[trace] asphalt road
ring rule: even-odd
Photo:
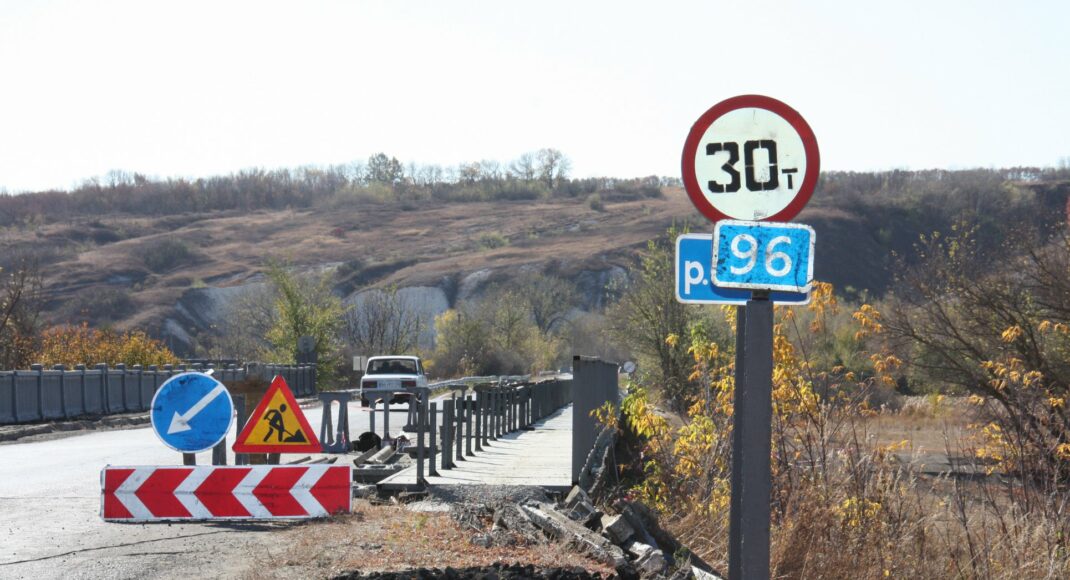
[[[104,523],[100,517],[100,470],[107,465],[182,465],[182,456],[163,445],[149,427],[122,430],[94,431],[57,439],[0,445],[0,578],[61,578],[230,577],[244,575],[249,558],[264,550],[271,551],[271,535],[257,532],[294,524],[132,524]],[[369,428],[369,414],[357,403],[349,405],[350,434],[352,441]],[[407,419],[407,405],[391,405],[390,434],[397,437]],[[323,409],[319,405],[302,409],[318,437]],[[210,464],[211,455],[209,451],[197,455],[197,464]],[[377,433],[383,434],[381,406],[376,418]],[[236,434],[233,428],[228,438],[228,450]],[[227,463],[234,464],[232,452]]]

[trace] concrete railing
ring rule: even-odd
[[[91,368],[81,365],[69,370],[59,364],[47,371],[40,365],[33,365],[30,370],[0,371],[0,425],[65,419],[85,415],[101,415],[130,412],[147,411],[157,389],[171,376],[183,372],[208,370],[201,365],[127,366],[121,364],[111,367],[99,364]],[[314,365],[287,366],[279,365],[261,365],[263,375],[269,378],[281,374],[296,396],[313,396],[316,392],[316,375]],[[223,368],[212,368],[214,377],[223,382],[245,380],[249,367],[230,365]]]
[[[620,399],[617,364],[590,357],[575,356],[573,362],[572,396],[573,406],[572,478],[573,482],[579,481],[581,472],[587,463],[592,451],[595,447],[603,428],[593,416],[592,412],[608,403],[619,411]]]
[[[415,417],[417,434],[417,480],[422,482],[425,475],[437,475],[437,469],[449,470],[456,466],[456,461],[476,455],[492,442],[510,433],[530,429],[534,424],[566,406],[572,401],[572,381],[555,379],[536,383],[503,384],[499,381],[500,386],[489,386],[476,387],[476,394],[442,400],[440,426],[438,403],[425,399],[421,401]],[[430,436],[425,444],[424,433]]]

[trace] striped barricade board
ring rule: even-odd
[[[199,521],[214,520],[309,519],[350,512],[352,472],[350,466],[318,465],[262,466],[145,466],[130,467],[108,466],[101,471],[102,501],[101,514],[104,521],[131,522],[190,520]]]

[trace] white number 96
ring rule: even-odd
[[[756,239],[748,234],[739,234],[730,242],[730,249],[733,255],[739,259],[748,260],[744,266],[730,266],[731,274],[742,275],[751,271],[757,262],[759,245]],[[787,236],[777,236],[768,243],[765,249],[765,269],[770,276],[781,277],[789,273],[792,267],[792,260],[785,252],[775,251],[777,245],[784,243],[791,244],[791,239]],[[779,262],[781,267],[774,267],[774,262]],[[744,242],[747,246],[745,250],[741,247]]]

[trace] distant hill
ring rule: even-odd
[[[12,209],[79,194],[48,193],[41,200],[0,198],[0,210],[9,222],[0,235],[0,266],[11,267],[17,256],[30,256],[41,264],[46,301],[45,317],[50,325],[87,320],[93,325],[139,328],[170,341],[180,352],[187,348],[192,334],[209,331],[214,317],[223,316],[226,300],[261,280],[260,273],[270,259],[284,260],[302,269],[334,271],[337,293],[349,297],[369,287],[391,284],[412,288],[433,311],[478,294],[486,284],[531,268],[574,280],[582,294],[582,308],[597,309],[604,305],[606,286],[628,275],[638,251],[673,224],[688,225],[695,231],[711,231],[679,187],[649,187],[640,194],[617,195],[603,184],[601,191],[543,194],[537,199],[470,201],[416,196],[374,199],[326,194],[297,207],[236,208],[183,212],[169,206],[160,212],[130,211],[137,205],[116,198],[115,205],[126,210],[85,215],[80,212],[35,212],[20,216]],[[1070,183],[1063,174],[1023,174],[980,170],[971,172],[892,172],[876,174],[835,173],[824,175],[812,202],[797,220],[814,226],[818,234],[815,277],[834,283],[844,294],[884,294],[893,283],[894,254],[909,258],[919,234],[945,229],[958,219],[976,225],[982,237],[995,245],[1011,227],[1041,227],[1064,222]]]

